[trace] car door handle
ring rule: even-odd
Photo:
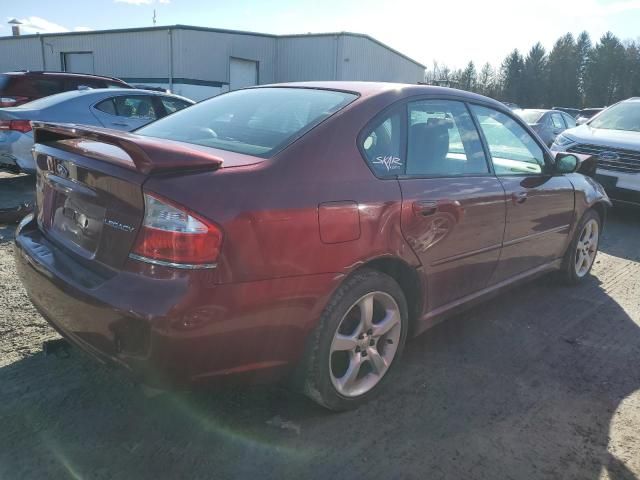
[[[436,201],[414,201],[413,204],[413,211],[415,215],[422,216],[428,216],[432,215],[436,213],[438,209],[438,205]]]
[[[127,127],[129,127],[129,124],[124,123],[120,122],[112,122],[112,125]]]
[[[525,191],[522,191],[518,192],[514,192],[512,195],[512,200],[514,204],[522,204],[527,200],[528,196],[527,192]]]

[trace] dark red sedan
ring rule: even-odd
[[[576,171],[587,164],[571,154],[552,154],[520,119],[498,102],[478,95],[442,88],[399,84],[320,82],[259,87],[227,93],[169,116],[132,134],[72,125],[35,124],[37,175],[37,206],[34,215],[22,221],[16,238],[18,271],[32,300],[41,313],[63,336],[104,362],[117,362],[149,382],[194,383],[232,377],[255,381],[291,376],[312,399],[333,410],[352,408],[376,394],[398,363],[406,338],[420,333],[444,316],[517,282],[558,269],[569,282],[583,281],[593,264],[609,201],[600,184]]]

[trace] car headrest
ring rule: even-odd
[[[446,158],[449,150],[449,133],[445,122],[428,122],[426,123],[419,123],[410,127],[410,132],[408,150],[408,158],[409,162],[407,168],[408,173],[425,173],[434,171],[438,171],[439,167]]]

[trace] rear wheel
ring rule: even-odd
[[[323,313],[320,323],[309,343],[304,362],[304,392],[318,403],[332,410],[345,410],[354,408],[367,401],[379,391],[401,353],[405,342],[408,324],[406,299],[399,285],[389,276],[378,271],[366,270],[352,276],[337,291]]]
[[[593,210],[588,210],[584,215],[576,231],[576,234],[567,251],[563,263],[563,275],[565,280],[571,284],[576,284],[587,277],[595,261],[598,249],[601,230],[601,219],[597,212]]]

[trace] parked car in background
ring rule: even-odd
[[[565,107],[552,107],[552,110],[555,110],[564,112],[568,114],[574,118],[574,119],[577,117],[581,110],[577,108]]]
[[[14,107],[47,96],[67,91],[85,88],[133,88],[125,82],[116,78],[84,74],[79,74],[63,72],[26,71],[0,73],[0,107]]]
[[[36,211],[22,222],[16,236],[16,267],[34,305],[61,334],[97,358],[123,366],[146,380],[185,384],[234,378],[254,381],[290,377],[315,401],[333,410],[352,409],[375,395],[397,365],[407,337],[428,329],[439,318],[524,279],[558,269],[570,284],[585,280],[593,264],[609,200],[597,182],[576,172],[580,164],[575,154],[553,154],[521,120],[501,103],[472,93],[438,87],[362,82],[311,82],[244,89],[217,96],[130,133],[43,123],[34,123],[38,174]]]
[[[582,109],[576,118],[577,125],[581,125],[585,123],[597,114],[601,112],[605,108],[586,108]]]
[[[512,102],[502,102],[503,104],[512,110],[517,110],[522,108],[517,104]]]
[[[194,102],[183,97],[144,90],[113,89],[77,90],[49,96],[17,107],[0,109],[0,167],[7,169],[17,169],[30,173],[35,172],[35,165],[31,152],[33,145],[33,137],[31,121],[48,121],[98,126],[119,130],[130,131],[152,122],[169,114],[192,105]]]
[[[547,146],[550,146],[556,138],[556,136],[568,128],[572,128],[576,126],[574,118],[570,115],[562,111],[538,109],[525,109],[513,111],[518,115],[535,131]]]
[[[616,104],[604,110],[585,124],[569,130],[558,136],[551,148],[554,151],[565,151],[594,156],[598,158],[598,167],[596,173],[596,178],[604,187],[614,201],[640,206],[640,98],[631,98]]]

